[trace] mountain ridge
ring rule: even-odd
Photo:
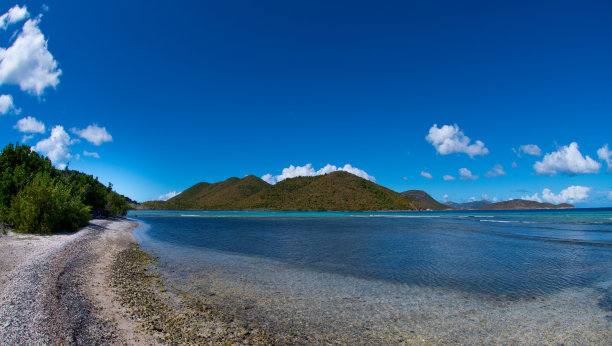
[[[418,202],[424,207],[431,210],[451,210],[455,208],[441,203],[436,200],[424,191],[422,190],[408,190],[400,193],[400,194],[412,199],[416,200]]]
[[[323,175],[306,177],[297,177],[283,180],[274,185],[270,185],[258,177],[250,175],[241,179],[233,177],[221,182],[211,183],[200,182],[167,201],[149,201],[142,204],[147,207],[154,209],[196,209],[223,210],[242,209],[253,210],[257,209],[270,210],[368,211],[381,210],[422,210],[427,209],[417,201],[375,183],[344,171],[337,171]]]
[[[576,208],[573,205],[566,203],[557,204],[545,203],[534,201],[519,199],[514,199],[507,201],[499,202],[490,204],[479,209],[480,210],[509,210],[532,209],[561,209]]]

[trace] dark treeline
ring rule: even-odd
[[[131,200],[112,190],[112,184],[106,186],[90,175],[67,169],[61,170],[55,169],[49,159],[31,150],[29,146],[8,144],[0,154],[0,221],[17,232],[49,234],[60,232],[71,232],[85,226],[92,217],[103,217],[115,215],[126,215]]]

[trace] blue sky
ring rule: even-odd
[[[583,207],[612,205],[612,176],[607,172],[610,155],[605,146],[612,143],[612,4],[608,1],[423,2],[249,1],[161,2],[157,1],[52,2],[3,3],[0,9],[0,48],[0,101],[0,142],[24,142],[53,159],[57,167],[65,165],[112,182],[118,191],[142,202],[174,191],[179,192],[200,181],[212,182],[252,174],[274,181],[297,174],[316,174],[349,164],[356,172],[394,190],[423,189],[439,200],[465,201],[484,197],[500,200],[524,197],[555,202],[569,201]],[[471,171],[472,179],[460,179],[461,168]],[[496,173],[486,174],[498,165]]]

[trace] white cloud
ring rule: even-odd
[[[29,133],[45,133],[45,125],[41,122],[36,119],[36,118],[28,116],[19,120],[14,127],[16,129],[20,132]]]
[[[0,29],[6,30],[9,25],[17,23],[29,17],[29,14],[25,5],[22,7],[16,5],[11,8],[8,12],[0,16]]]
[[[62,126],[58,125],[53,128],[49,138],[39,141],[32,149],[46,156],[60,169],[66,168],[66,161],[72,158],[69,147],[72,143],[68,134],[64,130]]]
[[[112,141],[112,136],[107,132],[105,127],[100,127],[99,128],[97,124],[93,124],[88,126],[84,129],[81,130],[73,128],[70,131],[76,134],[85,139],[94,145],[98,146],[105,142],[109,142]]]
[[[408,177],[404,176],[403,178],[402,176],[402,179],[407,181],[408,179],[409,181]]]
[[[47,48],[47,41],[38,26],[41,16],[36,18],[27,20],[22,29],[10,48],[0,48],[0,85],[5,84],[16,84],[20,86],[21,90],[40,96],[48,86],[55,88],[59,82],[59,77],[62,73],[61,69],[58,69],[57,62]]]
[[[599,171],[601,164],[595,161],[588,156],[583,157],[576,142],[572,142],[569,146],[562,146],[558,151],[546,154],[542,160],[535,163],[533,167],[538,174],[543,175],[553,176],[560,172],[571,176],[580,174],[595,173]]]
[[[431,143],[439,154],[444,155],[455,153],[463,153],[467,154],[472,158],[476,155],[483,155],[488,154],[489,150],[487,149],[482,141],[478,140],[473,144],[470,144],[471,140],[459,129],[458,125],[444,125],[440,128],[438,128],[436,123],[430,128],[429,133],[426,137],[426,140]]]
[[[34,135],[24,135],[22,138],[22,144],[25,144],[26,142],[34,137]]]
[[[93,157],[99,159],[100,157],[98,153],[94,152],[89,152],[85,150],[84,149],[83,154],[84,156],[89,157]]]
[[[462,180],[474,180],[478,179],[478,178],[477,174],[476,176],[472,175],[471,171],[466,168],[461,168],[460,170],[459,168],[460,178]]]
[[[446,201],[448,200],[449,196],[450,195],[446,194],[443,196],[443,200]]]
[[[443,178],[443,180],[448,181],[454,181],[456,178],[454,176],[450,175],[444,175]]]
[[[20,109],[16,109],[14,105],[12,95],[0,95],[0,115],[2,115],[6,114],[10,111],[12,111],[16,114],[19,114],[21,110]]]
[[[607,168],[606,172],[608,173],[612,173],[612,152],[609,151],[608,144],[605,144],[602,148],[598,149],[597,153],[599,159],[606,162],[607,164]]]
[[[360,177],[371,181],[375,181],[375,178],[362,170],[347,164],[343,167],[338,167],[329,164],[317,171],[309,163],[304,166],[296,166],[290,165],[290,167],[283,169],[280,175],[265,174],[262,178],[265,181],[271,184],[276,184],[276,183],[286,179],[302,176],[314,176],[321,175],[337,171],[345,171]]]
[[[526,145],[521,145],[519,148],[519,152],[522,152],[526,154],[536,156],[540,156],[542,155],[542,151],[541,150],[537,145],[532,144],[528,144]]]
[[[493,177],[497,177],[506,175],[506,173],[503,168],[500,164],[496,164],[492,169],[485,173],[485,177],[489,178]]]
[[[172,191],[158,197],[157,200],[165,201],[176,196],[177,195],[181,193],[181,192]]]
[[[424,177],[430,180],[433,180],[433,176],[429,173],[424,171],[421,171],[420,174],[420,176]]]
[[[542,199],[539,197],[537,191],[534,195],[530,196],[524,196],[520,198],[524,200],[534,201],[542,203]]]
[[[543,189],[541,199],[536,192],[533,196],[523,196],[522,199],[535,201],[539,202],[543,202],[543,201],[555,204],[566,203],[574,203],[581,202],[587,200],[592,189],[591,187],[577,186],[571,186],[561,191],[559,194],[554,194],[551,190],[547,188]]]
[[[512,168],[516,168],[518,166],[516,162],[512,162],[511,165]]]

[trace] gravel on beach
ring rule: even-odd
[[[139,223],[125,219],[92,220],[90,225],[75,233],[45,236],[9,233],[0,237],[0,343],[15,345],[50,344],[99,344],[140,342],[149,344],[156,342],[144,336],[137,336],[121,332],[121,325],[125,325],[125,317],[121,313],[110,317],[108,311],[113,300],[113,294],[106,283],[108,270],[101,270],[118,251],[135,243],[131,232]],[[93,275],[97,268],[99,275]]]

